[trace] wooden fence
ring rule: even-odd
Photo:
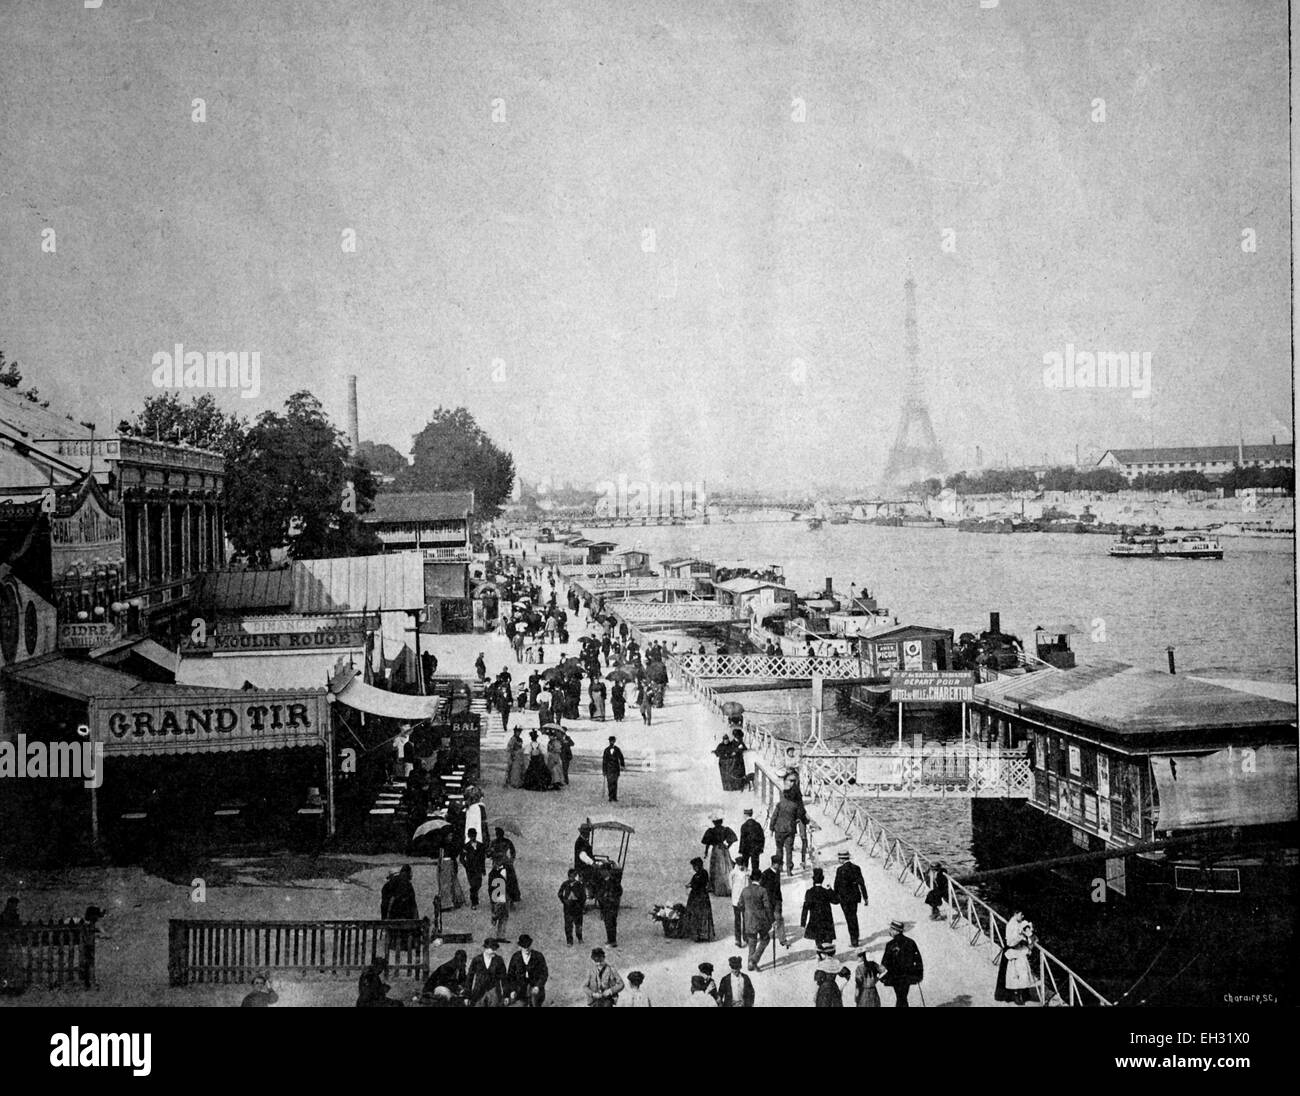
[[[29,922],[19,926],[0,928],[0,952],[4,969],[21,965],[29,985],[49,987],[81,983],[83,968],[88,970],[93,983],[93,953],[87,968],[86,946],[90,937],[89,926],[81,923]],[[16,956],[20,963],[13,962]]]
[[[196,983],[244,983],[260,971],[277,971],[305,975],[358,975],[377,954],[389,958],[389,975],[425,978],[429,972],[431,921],[425,920],[346,920],[312,921],[174,920],[169,921],[168,979],[173,987]]]

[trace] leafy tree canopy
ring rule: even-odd
[[[357,515],[370,511],[376,482],[364,464],[351,457],[342,433],[332,425],[315,396],[302,390],[286,400],[284,413],[264,412],[242,438],[231,458],[226,484],[226,532],[238,556],[257,566],[269,566],[274,551],[287,547],[291,557],[299,559],[372,554],[381,548],[375,535],[360,523]],[[356,513],[344,512],[345,488],[349,480],[353,483]]]
[[[401,474],[398,481],[399,489],[409,491],[439,491],[472,489],[475,493],[475,509],[480,519],[497,517],[512,491],[515,475],[515,465],[512,455],[498,448],[466,408],[446,409],[439,407],[434,412],[430,422],[414,439],[412,466]]]
[[[392,446],[367,440],[360,442],[359,455],[372,471],[395,476],[405,473],[409,468],[408,461]]]
[[[174,442],[180,441],[193,446],[218,452],[229,458],[237,451],[248,429],[247,420],[222,412],[211,394],[202,394],[184,405],[176,392],[164,392],[147,399],[142,410],[131,420],[123,420],[118,429],[120,433]]]

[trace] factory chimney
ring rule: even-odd
[[[357,375],[348,375],[346,379],[348,388],[348,416],[347,423],[349,440],[353,454],[359,453],[359,431],[358,410]]]

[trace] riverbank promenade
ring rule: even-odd
[[[717,940],[708,944],[666,938],[648,913],[653,905],[685,902],[691,857],[703,854],[700,838],[716,814],[738,832],[746,806],[766,824],[760,796],[750,792],[722,792],[712,747],[721,736],[723,723],[706,705],[674,682],[648,728],[632,706],[624,722],[565,721],[577,745],[570,785],[556,792],[503,788],[504,762],[499,717],[485,716],[482,784],[489,822],[508,819],[522,834],[513,837],[523,901],[510,915],[501,954],[508,958],[520,933],[529,933],[550,966],[547,1006],[582,1006],[590,949],[607,941],[599,911],[587,913],[583,944],[566,945],[557,891],[571,863],[577,828],[584,819],[615,819],[633,826],[616,947],[606,950],[617,971],[642,970],[646,990],[656,1007],[685,1005],[699,963],[712,962],[716,979],[727,971],[729,956],[746,954],[734,944],[730,899],[712,898]],[[411,862],[421,914],[432,914],[436,870],[430,861],[394,854],[374,856],[326,852],[315,858],[285,854],[253,858],[214,858],[180,878],[164,879],[137,868],[75,868],[52,872],[3,870],[0,891],[19,895],[28,919],[69,916],[94,902],[108,911],[97,953],[98,991],[33,989],[9,1002],[31,1006],[75,1003],[203,1006],[239,1004],[246,986],[167,986],[167,925],[169,918],[262,919],[377,918],[383,881],[402,863]],[[988,946],[970,947],[968,931],[929,920],[929,910],[916,893],[814,809],[815,860],[786,880],[782,894],[791,947],[768,949],[754,978],[757,1007],[812,1006],[817,952],[796,928],[814,861],[833,879],[838,851],[848,848],[865,875],[871,902],[859,910],[863,948],[879,960],[893,918],[905,921],[925,960],[926,980],[910,997],[913,1008],[993,1005],[996,953]],[[529,664],[518,665],[503,636],[470,635],[421,637],[439,658],[439,674],[474,678],[473,661],[482,650],[491,676],[508,664],[517,682]],[[272,976],[281,1005],[351,1006],[356,996],[355,978]],[[444,932],[471,933],[470,955],[492,930],[486,900],[477,911],[466,907],[445,912]],[[630,760],[615,803],[608,803],[598,759],[611,734]],[[837,910],[838,959],[851,969],[859,962]],[[523,712],[510,719],[527,731],[537,726],[537,713]],[[414,993],[414,981],[393,980],[394,995]],[[451,957],[451,944],[434,948],[433,966]],[[893,991],[881,987],[882,1004],[892,1005]],[[560,648],[552,644],[546,657],[553,666]]]

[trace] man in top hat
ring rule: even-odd
[[[602,755],[602,772],[606,782],[609,802],[618,802],[617,790],[621,773],[626,767],[626,762],[622,751],[616,744],[616,736],[610,735],[608,741],[609,743]]]
[[[905,923],[894,919],[890,924],[891,939],[885,948],[882,958],[885,974],[879,981],[895,989],[895,1007],[908,1007],[908,993],[912,985],[918,985],[923,981],[924,971],[922,958],[915,942],[905,935]]]
[[[812,884],[806,891],[802,908],[800,924],[804,929],[804,937],[819,945],[835,946],[836,934],[832,906],[838,904],[839,900],[833,889],[824,885],[823,869],[815,868],[812,877]]]
[[[510,1003],[520,1002],[526,1007],[541,1007],[545,999],[545,988],[549,975],[545,957],[532,949],[532,938],[524,933],[517,940],[518,951],[511,957],[507,975]]]
[[[753,816],[753,808],[744,808],[744,818],[739,833],[738,862],[748,875],[763,870],[760,860],[765,844],[765,834],[762,826]]]
[[[787,936],[783,915],[782,877],[781,868],[782,857],[779,851],[771,857],[771,866],[761,873],[761,883],[768,897],[772,916],[772,934],[786,949],[790,946]]]
[[[834,879],[833,888],[843,910],[846,924],[850,937],[851,946],[855,948],[859,946],[859,936],[858,905],[860,900],[863,905],[868,904],[868,896],[863,875],[860,868],[852,862],[850,854],[846,849],[838,853],[839,864]]]
[[[754,1007],[755,996],[752,981],[742,970],[742,956],[733,956],[728,959],[730,969],[728,974],[724,975],[718,987],[718,1003],[720,1007]]]
[[[467,983],[466,996],[467,1004],[476,1007],[498,1007],[502,1005],[507,984],[507,968],[501,957],[497,954],[498,942],[495,938],[490,937],[484,940],[482,952],[470,961],[466,977]]]

